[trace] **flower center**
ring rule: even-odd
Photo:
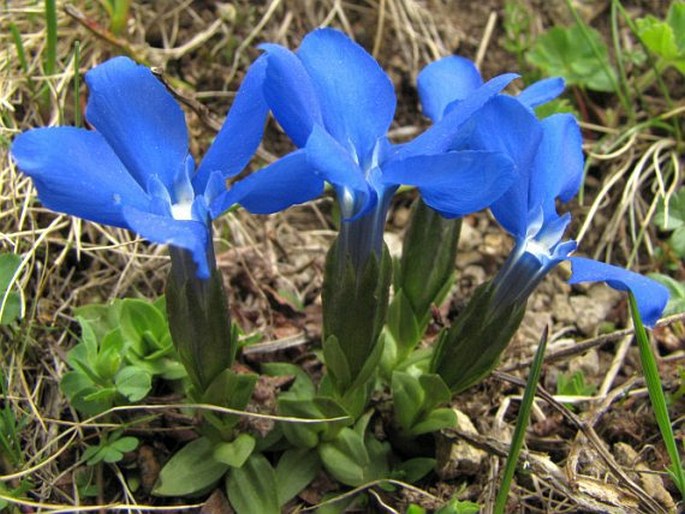
[[[174,219],[179,220],[193,220],[192,211],[192,201],[185,201],[177,203],[171,205],[171,212]]]

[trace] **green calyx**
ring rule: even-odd
[[[514,304],[506,304],[493,308],[494,289],[490,281],[479,287],[463,313],[461,313],[454,324],[440,336],[434,352],[430,366],[430,372],[439,374],[455,394],[476,383],[491,371],[497,364],[502,353],[520,324],[526,309],[526,301]]]
[[[340,255],[337,240],[328,252],[322,296],[323,306],[323,342],[324,358],[334,390],[342,397],[351,388],[361,387],[373,373],[381,355],[379,337],[385,321],[392,269],[390,256],[384,244],[381,257],[372,252],[360,269],[355,268],[349,255]]]

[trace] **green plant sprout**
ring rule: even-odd
[[[665,20],[661,20],[651,15],[636,20],[637,32],[644,45],[658,58],[655,64],[656,74],[671,66],[677,69],[681,74],[685,75],[685,2],[677,0],[671,4]]]
[[[131,4],[131,0],[98,0],[100,4],[106,11],[110,19],[110,29],[113,34],[119,36],[125,30],[129,15],[129,12]]]
[[[133,299],[116,300],[111,305],[89,305],[78,309],[76,314],[81,330],[80,342],[68,352],[67,361],[72,370],[64,374],[61,383],[62,389],[76,409],[88,415],[98,414],[113,406],[142,400],[151,390],[153,377],[157,376],[169,380],[177,380],[185,377],[186,373],[175,354],[168,328],[163,298],[154,303]]]
[[[591,28],[577,24],[567,28],[561,27],[555,27],[538,37],[526,55],[528,62],[541,70],[545,76],[562,75],[569,85],[576,85],[580,87],[603,92],[615,92],[617,80],[615,71],[609,60],[608,50],[599,33]]]
[[[123,430],[116,430],[110,433],[102,435],[98,444],[87,448],[83,453],[81,458],[89,466],[93,466],[102,463],[116,463],[122,460],[125,453],[133,451],[138,447],[139,441],[136,437],[128,436],[123,436]]]
[[[557,378],[556,391],[557,395],[566,396],[591,396],[597,389],[595,385],[590,383],[587,383],[583,371],[578,370],[570,374],[560,374]]]

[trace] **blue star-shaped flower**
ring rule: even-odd
[[[263,99],[261,85],[263,81],[266,62],[262,58],[254,64],[246,76],[224,125],[196,171],[188,146],[188,134],[183,112],[171,95],[149,70],[125,57],[116,57],[90,70],[85,76],[90,93],[85,116],[94,130],[70,127],[54,127],[33,129],[18,135],[12,143],[11,153],[19,169],[32,178],[42,203],[48,208],[96,222],[129,229],[156,243],[168,243],[191,252],[200,278],[207,279],[210,274],[207,252],[210,244],[210,209],[212,201],[225,189],[225,180],[241,171],[249,161],[261,139],[268,109]]]
[[[498,94],[482,108],[459,140],[454,142],[452,147],[496,151],[508,155],[514,163],[518,176],[509,190],[492,204],[491,210],[500,225],[515,238],[515,248],[495,280],[495,303],[501,305],[523,302],[547,273],[561,261],[570,260],[573,273],[569,283],[589,281],[605,281],[615,289],[634,292],[644,323],[653,327],[668,302],[668,290],[660,284],[631,271],[589,259],[570,256],[577,246],[574,240],[563,240],[563,235],[571,219],[570,214],[558,215],[555,201],[568,202],[578,193],[583,177],[582,137],[576,119],[569,114],[556,114],[541,120],[536,119],[533,108],[554,98],[563,91],[563,80],[553,77],[533,84],[516,97]],[[482,79],[472,62],[452,55],[429,65],[419,75],[419,91],[424,112],[438,124],[468,98],[469,94],[481,87]]]
[[[362,263],[370,250],[380,254],[384,222],[391,197],[400,185],[416,186],[429,206],[451,216],[459,216],[487,207],[506,190],[512,181],[511,164],[506,156],[488,151],[448,151],[465,123],[493,96],[515,78],[514,74],[502,75],[477,88],[439,123],[409,143],[393,146],[386,136],[395,112],[396,99],[392,82],[372,56],[342,33],[333,29],[318,29],[306,36],[296,53],[275,44],[262,45],[268,62],[264,84],[264,96],[276,119],[299,149],[238,183],[215,204],[220,211],[236,202],[255,213],[270,213],[321,195],[325,181],[335,188],[350,238],[351,251]]]

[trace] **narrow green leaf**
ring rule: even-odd
[[[631,291],[629,297],[631,312],[635,329],[635,334],[639,349],[641,362],[650,400],[661,435],[668,454],[671,460],[669,470],[676,485],[682,496],[685,497],[685,475],[673,431],[655,357],[652,351],[646,331],[642,322],[636,300]]]
[[[494,510],[494,514],[504,514],[507,500],[521,448],[523,444],[531,410],[541,372],[548,339],[547,328],[545,328],[539,343],[529,374],[521,404],[506,464],[504,473],[496,499]]]

